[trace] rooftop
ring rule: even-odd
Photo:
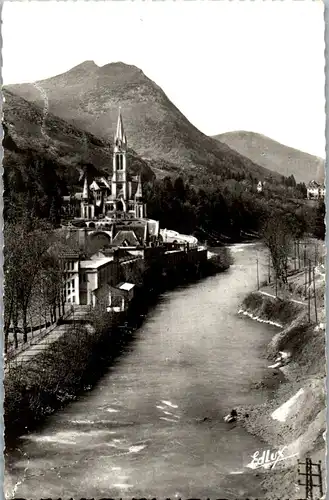
[[[113,256],[111,257],[105,257],[93,260],[85,260],[80,262],[80,267],[83,269],[96,269],[114,260]]]
[[[127,291],[129,291],[136,286],[134,285],[136,284],[129,283],[125,282],[127,283],[120,283],[116,288]]]

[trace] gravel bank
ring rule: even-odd
[[[288,354],[290,362],[283,367],[269,368],[269,373],[263,380],[254,382],[251,390],[261,390],[266,387],[272,389],[272,397],[262,406],[238,408],[242,414],[248,414],[248,418],[244,418],[240,421],[251,433],[261,437],[273,451],[288,446],[283,454],[287,456],[298,454],[294,458],[278,463],[274,469],[259,469],[264,476],[263,484],[268,500],[281,499],[297,500],[305,495],[304,486],[298,486],[297,459],[312,458],[314,462],[323,461],[323,478],[325,478],[325,448],[324,433],[326,429],[325,353],[325,333],[323,329],[307,322],[305,309],[296,303],[280,300],[255,292],[247,296],[239,310],[255,319],[282,325],[270,343],[266,355],[269,361],[269,366],[272,366],[280,350]]]

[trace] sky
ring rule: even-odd
[[[93,1],[28,1],[14,2],[5,0],[2,15],[3,63],[2,74],[3,84],[30,82],[60,74],[87,60],[93,60],[99,66],[118,61],[137,66],[163,89],[169,98],[194,125],[208,136],[236,130],[246,130],[264,134],[282,143],[321,157],[325,156],[324,32],[323,5],[319,0],[250,1],[204,0],[153,1],[149,0]]]

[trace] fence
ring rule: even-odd
[[[321,460],[317,463],[312,463],[312,459],[306,457],[305,462],[300,462],[298,459],[298,474],[304,478],[305,482],[299,479],[297,483],[301,486],[305,486],[305,500],[314,500],[323,497],[323,490],[322,475]],[[319,496],[314,497],[314,492],[315,488],[318,492]],[[300,466],[301,466],[303,466],[303,473]]]
[[[57,322],[52,324],[23,344],[16,349],[6,354],[5,359],[5,370],[7,371],[14,367],[17,368],[18,365],[30,360],[29,356],[24,356],[25,352],[32,348],[34,355],[36,355],[43,350],[48,341],[53,335],[62,334],[69,325],[81,323],[85,323],[87,318],[92,310],[91,306],[80,306],[78,305],[74,306],[67,306],[64,316],[60,317]]]

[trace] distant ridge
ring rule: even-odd
[[[285,176],[294,175],[297,182],[303,182],[307,183],[314,179],[318,182],[324,183],[324,173],[325,163],[324,159],[309,154],[284,145],[263,135],[257,133],[245,131],[235,131],[214,136],[215,139],[221,141],[259,165]]]
[[[242,173],[262,179],[275,175],[221,142],[207,136],[194,127],[168,98],[160,87],[144,75],[139,68],[119,62],[107,64],[99,68],[93,61],[86,61],[63,74],[32,84],[27,83],[7,86],[10,91],[39,106],[43,106],[43,98],[37,87],[41,87],[47,96],[50,112],[78,127],[104,140],[112,142],[115,130],[118,107],[121,106],[128,143],[141,157],[150,161],[153,169],[157,176],[181,173],[205,175],[210,172],[228,176]]]

